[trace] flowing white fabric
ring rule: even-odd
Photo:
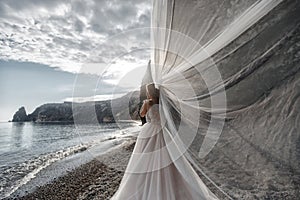
[[[167,148],[163,148],[167,145],[162,130],[158,104],[154,104],[146,114],[147,122],[143,127],[137,139],[136,144],[133,150],[133,155],[130,159],[125,173],[118,190],[111,199],[114,200],[118,199],[131,200],[148,200],[152,199],[161,200],[190,199],[188,200],[211,199],[218,199],[204,184],[183,155],[174,162],[170,156]],[[176,165],[183,167],[185,169],[184,174],[179,171]],[[150,154],[146,159],[141,159],[141,155]]]
[[[151,122],[144,126],[139,136],[133,153],[118,191],[112,199],[178,199],[203,199],[230,198],[235,195],[231,189],[239,186],[227,186],[240,180],[232,180],[223,173],[226,169],[248,176],[245,185],[252,184],[258,186],[256,174],[266,165],[259,163],[251,164],[258,157],[263,157],[263,140],[257,139],[258,143],[262,141],[257,147],[251,143],[251,139],[241,133],[242,128],[234,128],[225,122],[226,117],[240,113],[263,95],[271,86],[265,86],[259,75],[264,73],[255,71],[266,63],[269,58],[282,46],[289,36],[285,35],[285,31],[290,34],[294,33],[298,22],[295,18],[297,9],[292,10],[293,2],[288,0],[284,5],[282,0],[262,0],[234,1],[218,0],[214,1],[204,0],[195,1],[187,0],[153,0],[153,4],[151,20],[151,75],[153,81],[160,90],[159,117],[154,117],[153,111],[149,111]],[[284,16],[290,24],[270,37],[272,31]],[[198,174],[204,177],[217,194],[212,194],[201,180]],[[214,160],[224,161],[224,169],[214,166]],[[229,136],[219,142],[224,126]],[[254,152],[253,156],[242,151],[243,145]],[[287,6],[292,12],[281,11]],[[275,17],[271,21],[268,17],[270,13]],[[206,164],[205,171],[200,163]],[[256,45],[256,51],[249,52]],[[249,78],[254,71],[258,73]],[[241,81],[247,78],[247,84]],[[207,166],[214,168],[211,172]],[[273,81],[269,81],[270,85],[274,85]],[[222,153],[222,147],[227,150]],[[241,154],[236,153],[238,148]],[[281,4],[282,8],[276,9]],[[226,176],[228,180],[221,178]],[[207,165],[205,158],[209,161]],[[256,40],[262,43],[257,44]],[[213,151],[218,146],[217,150]]]

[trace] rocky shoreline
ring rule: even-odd
[[[13,196],[6,199],[18,199],[25,200],[40,199],[38,200],[47,199],[68,199],[91,200],[89,199],[100,200],[109,199],[117,190],[125,170],[135,143],[135,139],[131,139],[119,148],[110,151],[106,154],[100,156],[87,163],[82,165],[74,170],[65,175],[55,179],[50,183],[39,187],[33,192],[21,197],[19,196]]]

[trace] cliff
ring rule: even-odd
[[[15,122],[23,122],[27,121],[38,122],[74,122],[74,114],[77,118],[76,122],[83,123],[91,123],[96,121],[100,123],[109,122],[115,122],[114,116],[118,116],[118,119],[125,120],[139,120],[138,110],[139,98],[139,91],[135,91],[127,94],[122,97],[112,100],[100,101],[92,102],[74,103],[70,102],[56,103],[50,103],[44,104],[36,108],[32,113],[27,115],[24,107],[21,107],[14,115],[12,121]],[[92,120],[88,117],[82,115],[83,113],[87,113],[87,115],[91,116],[90,112],[95,113],[95,118],[96,119]],[[126,111],[129,110],[129,115],[126,115]],[[112,109],[112,105],[118,105]],[[75,105],[76,109],[73,109]]]

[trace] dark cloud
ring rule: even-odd
[[[81,16],[87,16],[89,15],[91,11],[90,8],[93,7],[93,0],[92,2],[84,0],[76,0],[72,1],[71,5],[71,9],[73,13],[76,13],[76,15]]]
[[[83,31],[85,26],[83,22],[79,19],[76,19],[74,23],[74,30],[80,33],[82,33],[82,31]]]
[[[97,4],[93,10],[93,15],[91,21],[91,28],[95,31],[101,33],[105,33],[109,35],[119,33],[119,32],[128,30],[132,28],[142,27],[146,27],[150,26],[150,5],[146,4],[149,1],[123,1],[107,1],[102,4]],[[145,3],[145,5],[141,7],[141,3]],[[149,17],[145,16],[149,14]]]

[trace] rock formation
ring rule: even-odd
[[[19,108],[19,110],[15,113],[13,117],[12,122],[22,122],[29,121],[28,116],[27,116],[25,108],[22,106],[23,107]]]
[[[74,116],[77,118],[76,123],[92,123],[96,122],[98,123],[111,122],[115,121],[114,117],[118,116],[118,119],[125,120],[139,120],[138,110],[139,102],[139,92],[135,91],[127,94],[122,97],[112,100],[92,102],[74,103],[72,106],[72,102],[54,103],[50,103],[44,104],[36,108],[31,114],[27,115],[24,107],[22,107],[14,114],[12,122],[23,122],[27,121],[38,122],[67,122],[74,123]],[[90,118],[94,116],[90,114],[95,112],[95,117],[92,119]],[[76,104],[76,110],[73,109],[74,104]],[[112,109],[111,105],[117,105]]]

